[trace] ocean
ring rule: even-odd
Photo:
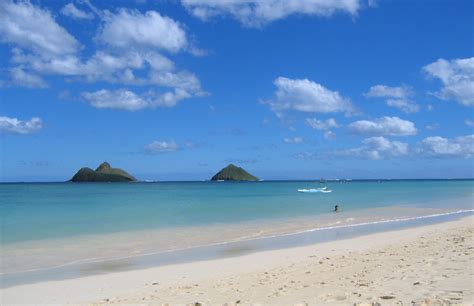
[[[374,231],[390,230],[395,227],[412,226],[449,220],[474,213],[474,180],[401,180],[355,181],[329,181],[322,184],[316,181],[208,182],[104,183],[42,183],[0,184],[0,274],[0,287],[46,279],[101,273],[180,261],[196,260],[229,255],[222,247],[246,243],[243,249],[247,252],[257,251],[262,248],[288,247],[347,237]],[[332,192],[299,192],[298,189],[318,189],[325,187]],[[117,265],[105,265],[115,261],[123,261]],[[339,212],[332,211],[337,203]]]

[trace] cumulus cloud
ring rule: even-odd
[[[151,143],[144,146],[144,151],[149,154],[158,154],[177,151],[179,147],[174,140],[168,141],[160,141],[156,140]]]
[[[278,77],[274,82],[277,89],[272,100],[262,102],[268,104],[274,112],[278,115],[287,110],[293,110],[302,112],[317,113],[329,113],[342,112],[349,113],[353,111],[353,107],[349,99],[343,97],[336,91],[332,91],[317,83],[307,79],[291,79],[283,77]]]
[[[0,116],[0,132],[7,134],[18,134],[23,135],[30,134],[36,132],[42,128],[43,124],[41,119],[37,117],[34,117],[27,121],[23,121],[16,118],[8,117],[4,116]]]
[[[420,107],[416,104],[409,100],[403,99],[388,99],[386,102],[387,105],[393,107],[397,108],[406,113],[415,113],[419,111]]]
[[[100,82],[130,86],[154,87],[155,92],[148,96],[139,95],[127,90],[103,90],[92,93],[85,92],[81,95],[96,108],[116,108],[130,110],[159,107],[171,107],[182,99],[205,95],[198,78],[191,72],[177,68],[174,62],[161,52],[175,53],[189,50],[186,32],[180,23],[155,11],[149,11],[143,14],[135,10],[119,9],[114,12],[98,10],[87,1],[82,2],[101,19],[101,26],[98,30],[96,38],[101,44],[87,56],[80,56],[81,47],[78,41],[59,25],[49,11],[25,1],[14,2],[8,1],[0,1],[0,41],[13,44],[10,62],[14,67],[9,68],[10,80],[3,83],[32,88],[43,88],[48,86],[44,77],[49,76],[67,77],[67,81]],[[62,13],[79,18],[90,18],[77,8],[72,2],[62,8]]]
[[[83,92],[82,97],[93,106],[97,108],[120,109],[130,111],[135,111],[147,108],[168,107],[174,107],[180,100],[191,97],[191,95],[185,91],[180,89],[160,94],[150,92],[140,95],[126,89],[111,90],[103,89],[93,92]]]
[[[361,120],[351,123],[348,127],[351,132],[357,134],[362,134],[382,136],[408,136],[417,134],[417,130],[413,122],[406,120],[401,119],[397,117],[389,117],[385,116],[385,117],[378,118],[372,121],[366,120]]]
[[[37,54],[43,56],[53,56],[69,54],[74,54],[78,49],[80,45],[77,40],[62,27],[56,23],[55,19],[49,11],[33,5],[27,1],[21,1],[15,2],[7,0],[0,2],[0,40],[4,42],[15,44],[19,46],[33,51]]]
[[[200,85],[199,81],[194,74],[186,71],[177,71],[173,62],[165,56],[159,53],[152,51],[135,51],[129,50],[121,52],[103,51],[97,51],[90,56],[87,60],[81,61],[77,56],[72,55],[50,58],[43,58],[28,54],[16,48],[12,50],[12,63],[23,66],[42,74],[80,77],[88,81],[105,81],[115,83],[121,83],[137,85],[157,85],[169,87],[175,87],[186,88],[198,91],[200,90]],[[134,72],[138,72],[141,77],[136,77]]]
[[[46,82],[39,76],[31,73],[26,72],[22,69],[19,67],[15,67],[11,69],[10,68],[11,83],[17,85],[29,88],[44,88],[48,87]]]
[[[411,95],[412,91],[410,87],[405,86],[393,87],[385,85],[373,85],[365,95],[368,97],[379,97],[383,98],[387,97],[398,98],[404,98]]]
[[[454,157],[469,158],[473,156],[474,152],[474,135],[468,135],[464,136],[461,136],[450,139],[438,136],[428,137],[422,140],[419,145],[418,153],[430,156],[443,158],[444,157]]]
[[[155,11],[149,11],[143,14],[135,10],[120,9],[116,14],[109,13],[105,15],[105,22],[98,36],[99,40],[108,45],[120,48],[142,47],[147,48],[157,48],[172,52],[178,52],[187,46],[187,40],[186,33],[178,22]]]
[[[147,101],[146,101],[135,93],[125,89],[121,89],[113,91],[103,89],[95,92],[86,92],[82,94],[85,99],[93,106],[97,108],[101,108],[122,109],[132,111],[140,110],[149,106]]]
[[[439,79],[443,86],[436,94],[436,96],[444,100],[453,100],[465,106],[474,106],[474,57],[469,58],[448,60],[443,59],[439,59],[435,62],[423,67],[423,71],[432,77]]]
[[[371,137],[362,141],[363,145],[360,147],[349,149],[344,150],[336,152],[336,155],[343,156],[366,158],[374,160],[386,159],[390,158],[403,156],[408,154],[408,144],[403,142],[395,141],[391,141],[384,137],[378,136],[380,137]]]
[[[289,144],[300,144],[304,142],[304,141],[303,137],[302,137],[296,136],[298,137],[286,138],[283,139],[284,143]]]
[[[474,121],[469,119],[465,119],[465,121],[464,121],[466,125],[470,127],[474,127]]]
[[[312,128],[314,129],[321,130],[327,130],[333,128],[338,128],[339,126],[334,118],[330,118],[324,121],[323,120],[319,120],[315,118],[310,118],[306,119],[306,124]]]
[[[83,19],[90,20],[94,18],[94,16],[92,13],[86,12],[78,8],[71,2],[66,5],[62,8],[60,12],[64,15],[78,20]]]
[[[19,65],[27,65],[29,69],[41,74],[76,77],[88,82],[102,81],[140,86],[153,85],[185,89],[196,94],[201,94],[202,92],[199,79],[192,73],[184,70],[176,70],[173,62],[165,56],[155,52],[124,52],[118,55],[102,51],[98,51],[94,54],[86,61],[82,62],[75,56],[68,56],[46,60],[44,59],[25,54],[20,50],[14,48],[13,53],[12,62]]]
[[[206,20],[215,16],[222,15],[229,15],[241,22],[243,25],[251,27],[258,27],[273,21],[286,18],[291,15],[304,15],[329,17],[338,12],[342,12],[351,15],[356,15],[361,7],[361,0],[274,0],[270,1],[264,0],[181,0],[181,2],[188,11],[195,16],[203,20]]]
[[[406,113],[414,113],[419,111],[420,107],[409,98],[413,95],[413,90],[410,88],[412,87],[404,86],[393,87],[385,85],[376,85],[371,87],[365,95],[370,98],[385,98],[388,106],[397,108]]]
[[[307,118],[306,120],[306,124],[312,128],[318,130],[323,130],[324,132],[323,137],[328,140],[332,140],[336,138],[336,134],[332,131],[330,129],[334,128],[338,128],[339,126],[334,118],[330,118],[324,121],[323,120],[319,120],[315,118]]]

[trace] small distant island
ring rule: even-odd
[[[232,164],[231,164],[221,170],[210,179],[213,181],[257,181],[260,180],[256,177],[252,175],[242,168],[236,166]]]
[[[134,177],[125,171],[119,168],[112,168],[108,162],[102,162],[96,170],[86,167],[82,168],[72,177],[71,182],[128,182],[137,181]]]

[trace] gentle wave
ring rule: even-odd
[[[473,213],[474,209],[467,209],[465,210],[459,210],[450,212],[411,217],[407,217],[366,222],[360,223],[319,227],[288,233],[283,233],[274,235],[260,236],[250,235],[233,240],[208,244],[187,247],[147,253],[141,254],[104,258],[91,258],[78,260],[58,265],[47,267],[34,269],[30,269],[13,272],[4,273],[0,273],[0,276],[39,271],[61,268],[73,265],[98,263],[119,260],[164,254],[181,251],[199,248],[217,246],[241,242],[275,238],[302,234],[312,232],[329,230],[364,226],[397,222],[403,222],[424,219],[446,216],[467,213]],[[340,224],[340,221],[339,221],[334,224]],[[345,221],[349,220],[354,218],[349,218]]]

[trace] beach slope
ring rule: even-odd
[[[238,250],[228,258],[158,267],[153,268],[25,285],[2,289],[0,293],[2,304],[25,303],[57,303],[145,304],[158,305],[162,303],[243,304],[257,303],[272,304],[343,304],[379,302],[383,304],[409,303],[431,304],[436,302],[470,304],[474,301],[473,292],[474,234],[474,217],[470,216],[457,221],[368,235],[355,238],[295,248],[269,251],[240,256]]]

